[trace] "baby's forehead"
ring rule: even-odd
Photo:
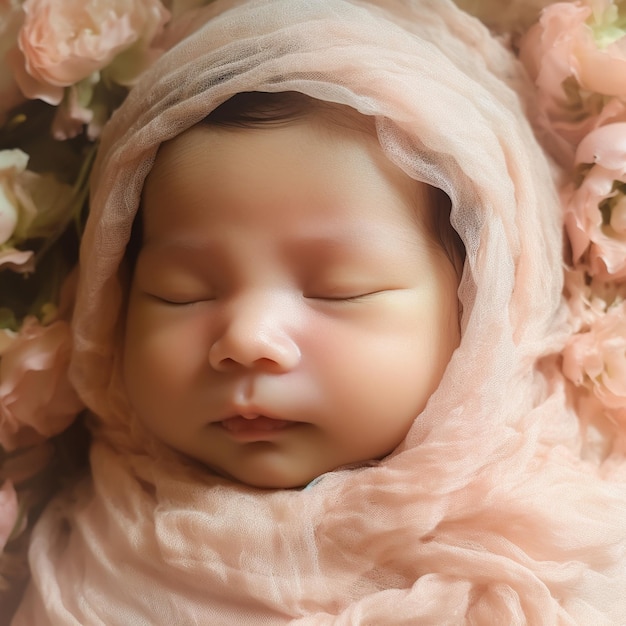
[[[349,161],[347,146],[352,146],[359,155],[367,154],[368,160],[361,159],[362,168],[353,168],[343,182],[347,185],[363,188],[372,188],[375,177],[369,167],[373,161],[378,172],[382,171],[392,183],[389,187],[411,210],[412,228],[438,239],[435,212],[439,205],[438,190],[412,178],[389,158],[380,143],[376,130],[376,118],[361,113],[350,106],[319,100],[294,92],[269,93],[253,92],[239,94],[228,99],[197,124],[161,145],[142,195],[142,211],[151,222],[154,202],[162,192],[150,193],[155,181],[175,181],[207,152],[217,156],[212,165],[207,164],[204,192],[216,192],[207,186],[223,187],[228,177],[233,176],[238,184],[261,187],[271,183],[279,190],[287,185],[292,174],[288,168],[297,157],[307,160],[306,169],[312,172],[321,171],[314,189],[304,193],[320,193],[328,184],[328,180]],[[265,168],[286,154],[283,177],[262,179]],[[223,178],[213,178],[211,168],[221,166],[221,159],[233,154],[237,155]],[[251,182],[251,175],[259,171],[259,176]],[[319,167],[325,163],[328,172]]]
[[[239,220],[262,224],[263,219],[275,219],[275,207],[290,197],[291,211],[284,219],[298,216],[300,205],[312,205],[314,210],[307,214],[306,219],[326,220],[329,225],[351,217],[355,225],[364,220],[384,220],[400,206],[408,219],[404,228],[423,230],[423,221],[418,214],[430,212],[432,201],[429,186],[412,179],[386,157],[376,137],[362,131],[333,123],[321,133],[319,122],[306,115],[282,123],[248,127],[198,124],[162,146],[147,180],[143,195],[144,221],[149,231],[156,224],[183,222],[195,212],[224,211],[223,218],[235,223]]]
[[[161,145],[152,169],[147,178],[143,196],[145,204],[146,190],[158,179],[176,179],[198,159],[206,159],[206,183],[219,186],[229,177],[252,180],[257,186],[264,186],[263,174],[280,160],[284,168],[284,177],[270,177],[277,190],[288,185],[294,173],[292,166],[299,162],[306,162],[306,171],[318,176],[319,193],[331,183],[341,182],[335,175],[337,171],[345,173],[344,184],[371,188],[383,176],[396,193],[403,196],[409,202],[421,206],[426,198],[428,206],[433,206],[433,198],[423,190],[431,187],[413,178],[391,160],[382,147],[376,134],[374,120],[347,107],[331,105],[320,109],[307,110],[305,114],[282,119],[272,123],[226,124],[199,123]],[[214,179],[212,169],[220,169],[224,158],[231,158],[231,168],[225,172],[226,178]]]
[[[401,167],[396,165],[381,145],[377,131],[377,122],[375,116],[363,114],[349,105],[314,98],[298,92],[242,92],[234,95],[218,106],[195,125],[159,146],[154,169],[159,166],[163,153],[175,153],[182,144],[181,137],[191,134],[201,135],[195,131],[201,129],[227,131],[233,131],[226,136],[234,142],[243,141],[247,133],[256,134],[262,132],[281,131],[290,127],[309,127],[316,141],[336,146],[340,144],[361,144],[379,162],[380,166],[395,173],[397,178],[414,191],[425,184],[414,179]],[[214,135],[206,134],[206,149],[215,150]],[[283,149],[295,152],[302,149],[302,145],[286,143]]]

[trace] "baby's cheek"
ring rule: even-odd
[[[181,386],[182,380],[188,367],[186,364],[193,355],[189,351],[194,348],[193,329],[179,323],[174,323],[170,316],[160,314],[148,306],[136,306],[129,310],[124,345],[124,380],[131,400],[157,402],[159,397],[173,392]],[[199,349],[196,341],[195,350]]]

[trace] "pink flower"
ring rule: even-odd
[[[575,49],[576,59],[576,76],[580,85],[585,90],[611,96],[626,97],[626,32],[624,28],[624,15],[619,13],[623,10],[620,3],[613,0],[593,0],[591,18],[586,25],[578,26],[579,36]]]
[[[30,196],[24,188],[24,175],[29,159],[28,155],[20,150],[0,150],[0,246],[8,242],[14,235],[19,222],[30,223],[36,214],[36,209]]]
[[[500,33],[521,32],[538,19],[541,9],[554,0],[455,0],[456,4],[465,11],[476,16],[491,29]]]
[[[609,121],[626,121],[626,39],[618,6],[611,0],[594,0],[593,7],[583,3],[559,2],[545,8],[539,22],[529,30],[520,42],[520,58],[537,86],[542,119],[540,121],[558,145],[551,147],[561,161],[569,161],[578,142],[594,128]]]
[[[72,138],[80,134],[86,125],[88,129],[88,137],[93,140],[98,136],[101,129],[99,127],[96,132],[90,132],[89,128],[92,122],[94,116],[90,106],[92,102],[94,84],[88,78],[78,84],[66,88],[66,96],[64,100],[57,108],[52,127],[52,134],[55,139],[60,140]],[[87,90],[87,97],[80,97]]]
[[[27,169],[29,156],[17,148],[13,150],[0,150],[0,267],[9,267],[17,271],[24,272],[33,271],[33,253],[27,250],[23,251],[18,248],[30,239],[55,236],[71,219],[76,198],[71,186],[60,182],[51,174],[37,174]]]
[[[608,309],[604,314],[598,315],[587,331],[573,335],[563,352],[563,374],[577,386],[583,386],[590,390],[606,408],[619,410],[626,408],[626,302],[622,301]]]
[[[0,126],[4,123],[8,111],[21,102],[24,98],[15,82],[13,74],[6,62],[5,58],[9,49],[15,45],[23,16],[19,0],[0,0]]]
[[[110,77],[118,83],[121,76],[128,84],[135,79],[138,71],[143,71],[153,54],[150,45],[155,36],[161,32],[170,15],[158,0],[26,0],[23,6],[25,20],[19,35],[19,52],[15,52],[10,59],[20,88],[27,97],[40,99],[57,106],[62,100],[65,87],[76,84],[108,66],[121,52],[133,50],[122,63],[125,69],[118,68]]]
[[[16,493],[12,485],[9,481],[5,481],[0,488],[0,552],[2,551],[14,529],[18,516],[18,505]]]
[[[580,144],[575,155],[575,164],[592,164],[579,187],[575,189],[571,187],[564,192],[565,221],[566,231],[571,243],[574,263],[586,262],[592,275],[604,280],[620,280],[626,277],[626,123],[614,123],[593,130]]]
[[[97,139],[104,125],[120,102],[125,92],[118,89],[109,90],[101,88],[100,73],[95,73],[76,84],[66,88],[63,101],[57,108],[52,127],[52,134],[55,139],[62,140],[74,137],[82,133],[85,128],[88,139],[93,140]],[[103,72],[107,74],[107,83],[112,80],[108,73],[112,73],[119,63],[117,60]],[[118,58],[123,60],[126,55],[122,54]]]
[[[173,18],[175,18],[186,12],[199,8],[209,3],[212,0],[163,0],[163,3],[171,14]]]
[[[11,247],[1,250],[0,251],[0,270],[7,268],[17,272],[27,274],[33,272],[35,268],[33,251],[22,251]]]
[[[65,321],[59,319],[48,326],[42,326],[35,317],[27,317],[16,337],[3,352],[0,361],[0,443],[7,451],[33,444],[59,433],[68,427],[83,406],[67,377],[71,343],[69,327]]]
[[[601,315],[607,311],[609,307],[621,298],[619,286],[611,282],[607,283],[594,281],[589,282],[585,269],[570,269],[566,268],[564,272],[564,293],[569,309],[569,320],[574,332],[578,332],[589,329],[590,325]],[[626,295],[626,286],[623,290]]]
[[[35,476],[46,469],[53,460],[57,451],[55,444],[48,439],[39,444],[11,452],[4,457],[0,471],[0,481],[9,480],[14,487],[18,488],[22,487],[25,482],[30,480]],[[31,485],[26,486],[27,490]]]
[[[37,211],[30,194],[26,188],[33,174],[26,171],[29,156],[19,150],[0,150],[0,269],[4,266],[20,272],[33,271],[33,252],[18,250],[12,245],[16,239],[20,240],[35,217]]]

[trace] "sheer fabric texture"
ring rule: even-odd
[[[626,624],[625,464],[622,457],[589,455],[583,427],[567,403],[563,383],[547,356],[559,350],[567,334],[562,298],[562,228],[552,170],[527,121],[532,109],[524,76],[516,61],[484,27],[447,0],[271,0],[236,2],[219,0],[179,25],[171,49],[147,72],[105,129],[94,173],[91,212],[81,251],[81,277],[74,324],[73,380],[95,418],[91,477],[55,499],[35,529],[30,554],[32,581],[13,625],[266,624]],[[379,141],[387,156],[413,178],[442,188],[452,199],[452,222],[466,245],[467,258],[460,286],[462,338],[439,387],[397,451],[373,466],[332,472],[308,490],[265,491],[231,483],[180,459],[149,438],[133,416],[121,384],[119,357],[126,280],[119,269],[146,177],[160,144],[189,128],[238,91],[298,91],[318,99],[342,103],[375,118]]]

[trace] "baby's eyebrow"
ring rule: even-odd
[[[408,232],[397,230],[397,232],[383,231],[376,225],[360,224],[357,228],[324,231],[320,233],[305,233],[293,243],[294,252],[313,252],[317,251],[323,254],[340,256],[344,254],[361,253],[372,255],[377,251],[388,251],[391,244],[395,242],[416,242]]]
[[[353,228],[331,227],[326,226],[312,231],[310,229],[295,233],[285,241],[285,251],[289,258],[319,256],[325,258],[340,258],[353,255],[375,256],[377,251],[388,252],[390,247],[395,243],[412,239],[409,233],[402,231],[384,236],[376,224],[362,223]],[[183,261],[201,256],[218,261],[225,253],[225,248],[218,238],[207,236],[189,234],[170,237],[145,238],[140,253],[140,255],[158,261],[163,257],[170,259],[174,257]]]
[[[370,245],[376,242],[380,234],[379,229],[360,228],[356,229],[324,229],[320,232],[303,231],[293,237],[293,247],[299,250],[302,246],[314,248],[333,250],[344,249],[351,246]],[[192,253],[201,252],[214,252],[220,249],[220,241],[209,237],[180,236],[174,237],[152,239],[148,237],[143,242],[142,249],[147,249],[151,251]]]
[[[151,239],[148,238],[143,242],[142,251],[146,250],[152,254],[157,252],[164,253],[170,252],[177,253],[206,253],[213,252],[216,247],[214,243],[206,239],[185,238]]]
[[[174,237],[176,238],[161,238],[145,240],[138,254],[138,262],[143,265],[147,263],[153,267],[176,264],[192,267],[198,264],[198,259],[203,259],[202,264],[219,262],[219,250],[215,243],[204,239]]]

